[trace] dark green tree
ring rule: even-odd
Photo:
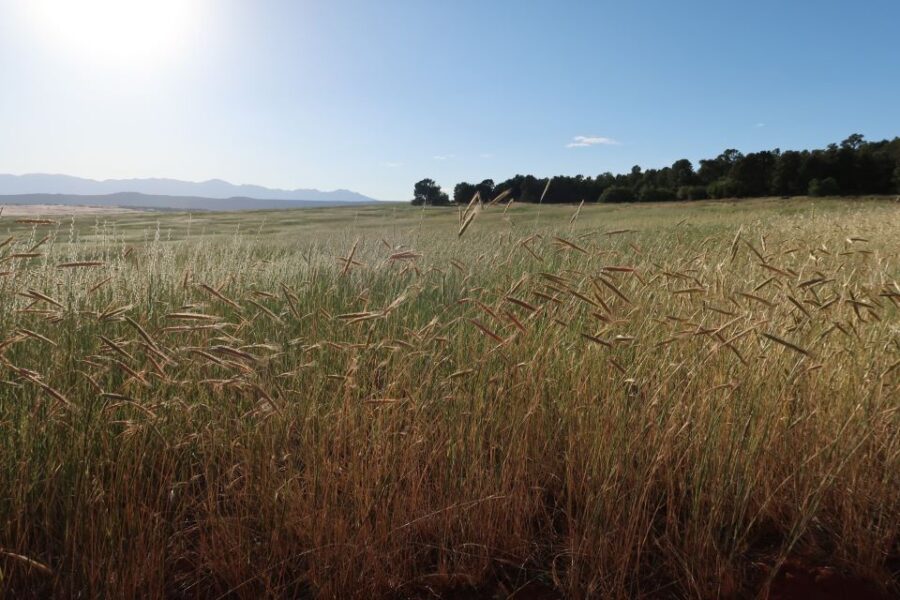
[[[841,148],[845,148],[850,150],[855,151],[859,150],[864,143],[864,136],[858,133],[854,133],[849,136],[841,142]]]
[[[727,198],[737,198],[744,195],[738,183],[727,177],[716,181],[707,186],[707,193],[710,198],[720,199]]]
[[[709,198],[707,191],[707,186],[701,185],[693,185],[691,186],[683,186],[677,189],[677,198],[680,200],[701,200]]]
[[[627,179],[627,183],[632,189],[636,189],[640,184],[643,176],[642,169],[639,165],[634,165],[631,170],[630,174]]]
[[[778,156],[774,168],[772,179],[772,187],[773,193],[784,196],[802,195],[806,190],[806,183],[802,178],[802,172],[804,157],[802,153],[794,151],[786,151]]]
[[[702,183],[707,185],[724,178],[729,175],[734,164],[743,158],[742,153],[735,149],[727,149],[716,158],[701,160],[698,175]]]
[[[659,202],[675,200],[676,199],[676,195],[674,191],[668,188],[646,186],[640,189],[638,196],[638,200],[642,202]]]
[[[481,198],[484,202],[488,202],[493,199],[494,195],[494,191],[495,185],[493,179],[485,179],[480,183],[475,185],[475,188],[478,193],[480,193]]]
[[[689,186],[695,183],[696,177],[692,163],[686,159],[681,159],[672,164],[670,178],[670,185],[676,189],[685,186]]]
[[[450,201],[448,195],[442,191],[441,187],[432,179],[427,178],[417,182],[414,186],[414,196],[411,203],[416,206],[427,205],[436,206],[447,205]]]
[[[633,202],[635,199],[635,195],[630,187],[620,186],[613,186],[606,189],[600,197],[599,202],[612,203]]]
[[[477,190],[477,186],[466,182],[459,182],[454,188],[453,201],[458,204],[468,204],[474,196]],[[483,196],[481,200],[484,200]]]
[[[840,188],[836,179],[832,177],[828,177],[822,180],[814,179],[809,182],[808,191],[808,195],[814,197],[835,196],[840,194]]]
[[[777,155],[769,150],[745,155],[733,163],[729,177],[736,185],[737,195],[758,197],[771,194],[773,174],[777,159]]]

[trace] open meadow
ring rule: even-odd
[[[461,209],[394,205],[240,213],[137,213],[39,217],[0,216],[0,597],[306,598],[789,598],[798,581],[874,598],[900,595],[900,202],[884,199],[767,200],[577,206],[486,206],[461,219]]]

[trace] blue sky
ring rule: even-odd
[[[634,164],[658,168],[684,156],[694,161],[732,146],[742,150],[819,147],[858,131],[871,140],[900,135],[900,2],[893,0],[821,1],[562,1],[290,0],[169,0],[189,4],[191,9],[154,9],[152,0],[129,0],[137,14],[104,15],[110,0],[81,0],[89,19],[65,13],[60,4],[77,0],[0,0],[0,173],[55,172],[98,178],[159,176],[195,180],[215,178],[279,187],[347,188],[383,199],[408,199],[415,180],[431,176],[448,189],[460,180],[503,179],[520,172],[544,175],[627,171]]]

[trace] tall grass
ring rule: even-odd
[[[0,584],[9,597],[431,597],[461,590],[488,589],[506,595],[534,580],[568,597],[752,597],[762,592],[788,557],[823,563],[897,594],[900,501],[900,212],[895,205],[844,212],[761,213],[759,221],[691,224],[691,209],[649,229],[634,225],[633,215],[597,222],[589,208],[543,208],[539,225],[530,209],[493,206],[459,226],[456,213],[438,228],[427,211],[401,227],[332,229],[307,238],[246,234],[212,238],[195,233],[178,243],[167,241],[166,220],[140,243],[124,243],[112,224],[99,223],[88,232],[45,223],[20,223],[0,251]]]

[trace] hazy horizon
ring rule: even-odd
[[[457,182],[533,173],[540,176],[628,171],[633,164],[657,168],[684,157],[695,161],[733,147],[742,150],[821,147],[857,131],[872,140],[896,136],[900,116],[900,80],[895,76],[900,53],[893,41],[893,25],[900,16],[898,4],[881,0],[851,5],[805,1],[788,5],[772,1],[737,6],[705,1],[641,4],[574,2],[562,9],[550,3],[474,2],[434,5],[407,0],[375,5],[357,0],[318,4],[278,0],[244,3],[233,0],[81,0],[0,0],[0,67],[5,89],[0,99],[0,173],[56,173],[93,179],[163,178],[202,182],[214,179],[281,189],[349,190],[387,201],[411,198],[413,181],[429,176],[449,190]]]
[[[130,192],[134,193],[154,195],[194,196],[215,199],[242,197],[264,200],[319,200],[328,197],[349,201],[378,200],[347,189],[322,190],[311,188],[272,188],[249,183],[235,183],[219,178],[200,181],[183,180],[163,177],[93,179],[58,173],[40,173],[10,174],[0,172],[0,195],[45,194],[90,195],[104,195]]]

